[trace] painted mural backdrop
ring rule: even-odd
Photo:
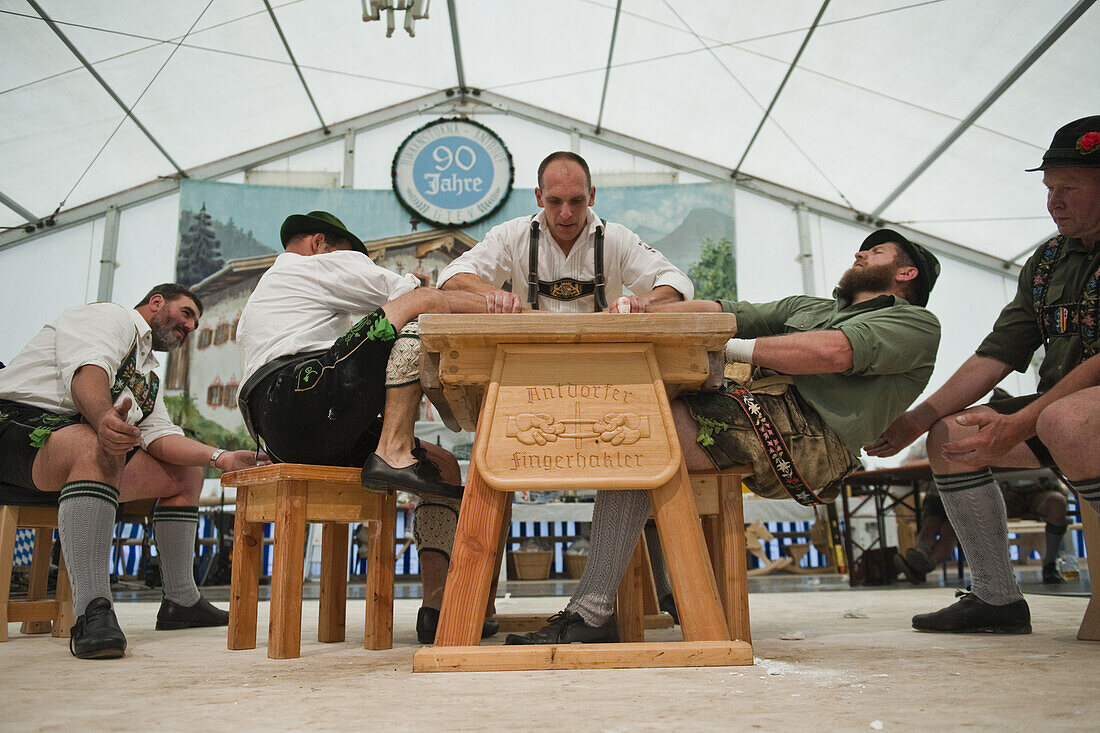
[[[464,245],[432,246],[433,233],[425,223],[412,221],[391,190],[316,189],[219,183],[185,180],[181,188],[177,280],[195,289],[206,305],[201,326],[179,353],[172,355],[166,387],[166,403],[181,426],[202,441],[227,447],[252,447],[235,404],[241,369],[235,342],[236,321],[251,290],[274,256],[282,252],[278,229],[286,215],[321,209],[332,212],[371,247],[371,241],[411,235],[408,242],[390,247],[379,263],[400,271],[418,271],[433,279],[442,265],[482,238],[493,225],[537,212],[533,189],[515,189],[503,207],[490,219],[462,230]],[[733,234],[733,193],[728,183],[597,188],[594,211],[606,220],[623,223],[692,277],[698,298],[736,297],[735,260],[731,245]]]

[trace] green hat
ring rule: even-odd
[[[1056,132],[1049,148],[1044,155],[1040,166],[1025,170],[1033,171],[1064,167],[1100,167],[1100,116],[1090,116],[1068,123]]]
[[[329,212],[321,211],[313,211],[306,214],[294,214],[286,218],[281,227],[280,234],[281,241],[285,249],[293,235],[306,233],[310,234],[320,232],[348,240],[355,251],[368,254],[361,239],[348,231],[340,220]]]
[[[910,258],[918,270],[918,278],[914,281],[917,289],[912,303],[922,307],[927,305],[929,294],[940,273],[940,264],[937,258],[928,250],[922,246],[912,242],[896,231],[889,229],[879,229],[869,235],[861,245],[860,251],[864,251],[880,244],[888,242],[892,242],[899,246]]]

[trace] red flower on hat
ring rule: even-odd
[[[1081,136],[1078,140],[1076,146],[1078,152],[1084,155],[1094,152],[1100,145],[1100,132],[1090,132]]]

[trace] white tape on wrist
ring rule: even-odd
[[[616,303],[617,313],[631,313],[631,302],[629,296],[623,296],[617,299]]]
[[[756,339],[746,339],[732,338],[727,341],[725,349],[725,354],[727,363],[733,363],[735,362],[752,364],[753,355],[756,343]]]

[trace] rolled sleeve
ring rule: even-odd
[[[881,374],[899,374],[912,371],[918,362],[934,362],[940,338],[940,324],[932,313],[922,308],[910,307],[899,307],[872,312],[869,317],[847,321],[838,325],[839,330],[845,335],[851,345],[853,366],[845,373],[862,375]]]
[[[1021,271],[1016,295],[1002,310],[995,322],[991,332],[983,340],[975,352],[981,355],[991,357],[1009,365],[1018,372],[1023,372],[1028,368],[1033,354],[1043,344],[1043,337],[1038,325],[1030,285],[1034,276],[1033,257]]]
[[[614,240],[618,245],[623,284],[633,292],[637,294],[645,293],[663,285],[669,286],[680,292],[686,301],[694,297],[694,286],[690,278],[674,265],[664,254],[644,243],[639,236],[622,225],[607,224],[608,240]]]
[[[141,447],[147,451],[152,443],[159,439],[168,435],[184,435],[184,431],[172,422],[163,401],[163,396],[158,394],[155,401],[153,410],[138,426],[141,436]]]
[[[516,230],[515,221],[498,225],[490,230],[482,241],[466,252],[446,265],[440,273],[436,286],[440,287],[448,280],[458,274],[471,274],[498,288],[511,277],[511,269],[513,257],[509,243],[518,240],[525,242],[521,230]],[[525,220],[519,220],[521,227]]]
[[[794,311],[794,298],[786,298],[778,301],[758,304],[741,301],[719,300],[719,304],[725,312],[734,313],[737,317],[737,338],[753,338],[777,335],[786,332],[785,323]]]

